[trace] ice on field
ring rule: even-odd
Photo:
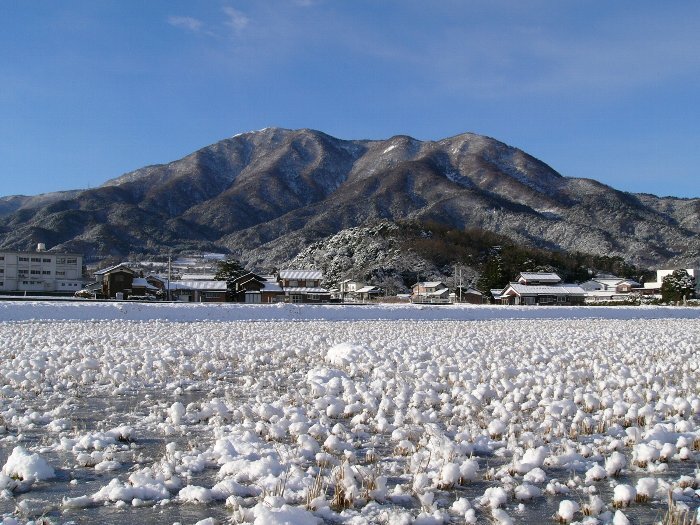
[[[128,509],[137,518],[146,506],[168,515],[182,508],[204,523],[224,514],[241,523],[479,523],[519,523],[533,512],[545,521],[619,523],[654,516],[667,494],[690,509],[698,508],[700,479],[695,463],[700,445],[699,324],[686,310],[548,309],[333,308],[185,307],[135,309],[127,303],[118,318],[92,319],[113,307],[99,306],[92,312],[57,305],[51,321],[0,321],[0,418],[1,489],[8,494],[65,490],[60,505],[65,521],[87,507],[99,516],[102,508]],[[22,304],[14,315],[30,315]]]

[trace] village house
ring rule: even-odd
[[[417,282],[412,286],[411,301],[413,303],[443,304],[450,304],[450,296],[449,289],[443,282],[435,281],[430,282]]]
[[[585,292],[585,302],[610,301],[623,301],[629,298],[633,294],[639,293],[642,288],[641,284],[631,279],[626,279],[613,276],[604,276],[595,278],[585,282],[580,285]]]
[[[169,280],[161,275],[151,274],[145,279],[150,286],[149,291],[158,297],[167,300],[173,300],[181,302],[228,302],[226,281],[222,281],[195,279],[181,280],[183,279]]]
[[[169,283],[168,279],[160,275],[156,274],[150,274],[145,277],[148,284],[157,289],[156,294],[162,297],[167,299],[168,283]]]
[[[230,291],[233,300],[237,302],[243,302],[253,304],[278,302],[284,300],[284,291],[274,276],[263,276],[250,272],[235,279],[231,284]]]
[[[284,301],[294,303],[317,303],[330,302],[330,291],[320,286],[323,278],[322,272],[315,270],[281,270],[278,275],[278,281],[282,288],[284,293]]]
[[[353,293],[355,299],[361,302],[366,302],[378,299],[380,297],[384,294],[384,290],[379,287],[370,285],[366,285],[356,290]]]
[[[347,300],[353,301],[357,299],[356,294],[357,290],[367,286],[362,282],[351,279],[345,279],[338,284],[338,288],[332,288],[330,291],[332,295],[332,298],[337,299],[343,302]]]
[[[453,302],[458,303],[479,304],[483,304],[485,299],[483,294],[478,290],[472,287],[458,287],[454,293],[450,294],[452,298]]]
[[[332,299],[344,302],[368,302],[376,299],[384,294],[384,290],[376,286],[366,284],[363,282],[350,279],[345,279],[339,283],[338,288],[333,288],[330,290]]]
[[[104,298],[126,299],[132,292],[132,285],[136,272],[123,263],[96,271],[94,274],[96,282],[101,283],[101,290],[99,295]]]
[[[518,275],[515,282],[511,282],[501,291],[494,290],[494,296],[501,304],[522,305],[580,305],[584,303],[585,292],[580,286],[571,284],[564,284],[561,279],[556,273],[546,272],[523,272]]]
[[[159,290],[159,288],[151,284],[146,278],[142,277],[134,277],[132,282],[131,293],[130,297],[154,298],[156,294]]]
[[[228,290],[226,281],[182,280],[170,281],[169,288],[172,299],[181,302],[213,302],[220,303],[227,302],[227,294]]]

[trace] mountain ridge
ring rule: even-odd
[[[389,221],[437,221],[456,228],[478,228],[507,236],[519,242],[541,248],[618,255],[637,265],[699,264],[700,200],[621,192],[594,180],[564,177],[548,165],[525,152],[489,137],[468,132],[435,141],[421,141],[402,134],[383,140],[343,140],[315,130],[268,128],[229,137],[169,163],[147,166],[112,179],[95,188],[29,197],[10,196],[0,198],[0,249],[32,249],[38,241],[59,249],[84,252],[90,258],[196,250],[228,251],[252,265],[271,266],[290,261],[307,246],[346,229]]]

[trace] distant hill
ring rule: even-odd
[[[501,235],[521,245],[549,250],[618,256],[633,264],[647,267],[700,265],[700,199],[685,199],[621,192],[591,179],[565,178],[544,163],[522,151],[491,138],[469,133],[437,141],[421,141],[402,135],[385,140],[340,140],[318,131],[271,128],[228,138],[170,163],[142,168],[87,190],[45,194],[35,197],[13,196],[0,198],[0,249],[32,249],[39,241],[54,249],[82,252],[90,258],[203,250],[231,252],[253,267],[284,265],[311,245],[351,228],[406,221],[433,222],[457,229],[479,229]]]

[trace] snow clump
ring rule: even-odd
[[[5,476],[23,481],[33,482],[51,479],[55,477],[55,471],[53,467],[49,465],[47,461],[39,455],[35,453],[31,453],[21,446],[17,446],[13,450],[2,469],[2,472]]]

